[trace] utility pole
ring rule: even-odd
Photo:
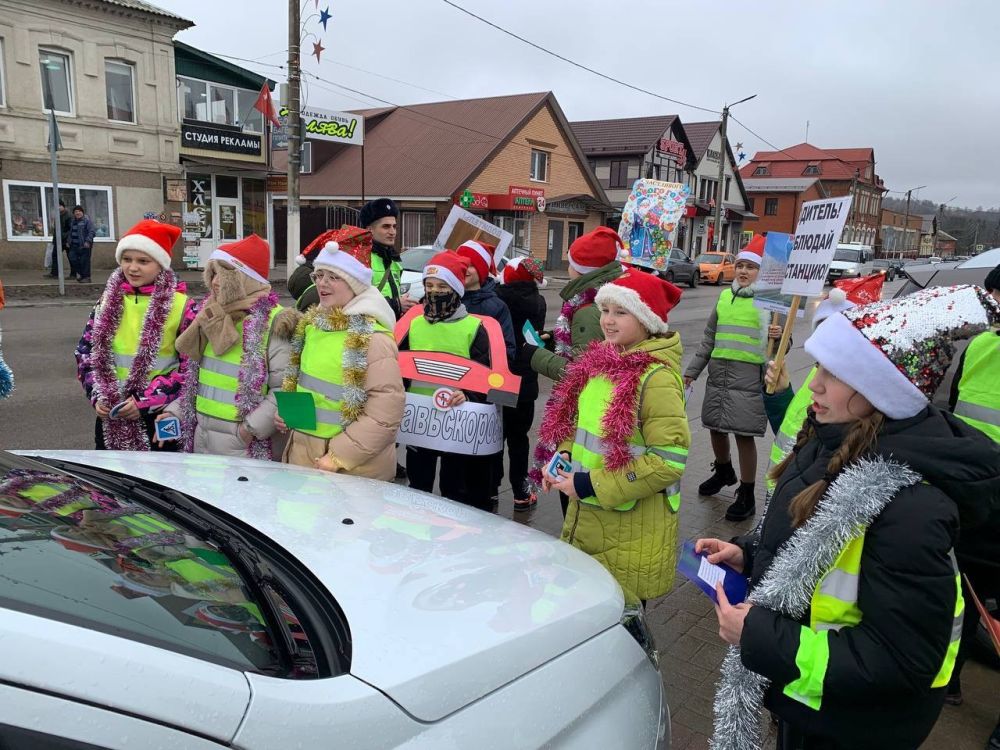
[[[914,190],[919,190],[927,186],[920,186],[906,191],[907,200],[906,201],[906,207],[904,215],[903,229],[903,248],[904,254],[909,249],[908,234],[908,221],[910,209],[911,195]]]
[[[724,174],[728,156],[727,133],[727,125],[730,107],[750,100],[756,97],[755,94],[723,107],[720,129],[721,145],[719,160],[718,180],[716,188],[716,204],[714,238],[714,249],[718,252],[724,252],[722,245],[722,221]]]
[[[300,9],[299,0],[288,0],[288,137],[287,194],[287,227],[286,272],[290,274],[294,267],[294,262],[301,248],[300,237],[299,180],[301,165],[301,152],[300,83],[301,79],[300,62]]]
[[[47,83],[46,104],[49,111],[49,145],[52,188],[52,199],[50,213],[50,218],[52,225],[56,270],[58,278],[58,287],[60,296],[65,296],[64,268],[61,229],[62,224],[59,210],[59,187],[57,157],[57,152],[62,146],[54,110],[54,101],[49,58],[42,61]]]

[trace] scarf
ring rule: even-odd
[[[117,379],[112,341],[121,322],[125,291],[131,288],[120,268],[111,273],[95,315],[91,360],[95,379],[94,388],[96,399],[111,407],[128,397],[142,394],[149,383],[149,373],[159,352],[164,327],[170,312],[177,285],[176,277],[170,269],[163,269],[156,277],[149,305],[143,320],[138,348],[127,379],[120,385]],[[103,419],[104,443],[110,450],[148,451],[151,447],[143,420]]]
[[[814,515],[793,533],[776,554],[769,568],[748,597],[749,603],[771,609],[796,620],[802,619],[809,607],[816,585],[833,564],[843,548],[862,531],[867,529],[900,490],[921,481],[921,477],[905,465],[881,458],[859,459],[843,471],[831,485],[818,504]],[[761,706],[770,680],[743,667],[739,646],[730,646],[722,665],[714,703],[714,733],[711,743],[712,750],[759,750],[761,743]]]
[[[539,441],[534,452],[535,464],[528,476],[536,486],[541,486],[542,466],[548,462],[560,444],[574,435],[578,413],[580,393],[591,378],[601,376],[608,378],[613,384],[612,396],[602,418],[601,428],[605,446],[605,468],[612,471],[620,470],[632,461],[629,440],[636,426],[639,386],[643,373],[658,361],[646,351],[621,352],[612,345],[603,341],[594,341],[587,348],[582,356],[568,365],[561,380],[556,384],[546,405],[539,435]]]
[[[257,298],[249,308],[243,322],[242,350],[236,398],[237,421],[241,423],[264,401],[268,370],[266,351],[266,338],[271,312],[278,303],[277,294],[272,291]],[[182,438],[185,452],[194,452],[194,441],[198,420],[196,401],[199,379],[200,359],[206,347],[199,332],[187,339],[188,346],[200,341],[197,354],[189,355],[189,368],[181,396],[182,416]],[[247,457],[269,461],[273,459],[271,438],[261,439],[253,437],[246,450]],[[213,351],[217,354],[223,354],[226,350],[216,349],[216,343],[212,341]],[[206,305],[185,333],[194,327]],[[235,326],[229,317],[225,316],[236,334]]]
[[[738,281],[734,279],[731,286],[731,290],[735,298],[736,297],[751,297],[749,298],[755,297],[756,283],[754,282],[744,287],[739,286]]]
[[[461,299],[457,292],[453,291],[438,293],[427,293],[424,306],[424,317],[431,323],[441,322],[450,318],[456,311],[461,303]]]
[[[318,305],[310,308],[299,321],[292,339],[292,350],[282,385],[282,391],[293,392],[297,390],[301,359],[307,326],[312,325],[319,331],[332,332],[348,331],[343,351],[342,364],[344,395],[341,408],[344,428],[358,419],[363,412],[367,401],[365,382],[367,370],[367,352],[374,329],[375,317],[362,314],[345,314],[342,308],[326,309]]]
[[[239,334],[236,325],[260,300],[268,298],[269,290],[264,290],[258,293],[224,305],[217,302],[211,294],[204,299],[195,318],[184,332],[178,336],[176,345],[179,352],[192,359],[199,359],[210,342],[217,355],[227,351],[239,342]]]
[[[572,345],[571,324],[576,311],[593,303],[597,293],[597,288],[589,288],[567,300],[562,306],[560,315],[557,320],[553,329],[553,336],[555,344],[555,353],[570,361],[574,359]]]

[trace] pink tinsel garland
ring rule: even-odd
[[[149,383],[149,373],[159,352],[164,328],[171,309],[177,285],[176,277],[170,269],[163,269],[155,279],[153,292],[143,321],[138,348],[126,381],[120,386],[117,379],[112,341],[120,324],[123,313],[124,290],[128,285],[121,269],[116,269],[108,280],[94,325],[91,358],[98,401],[103,401],[109,408],[130,396],[141,397]],[[134,420],[126,419],[103,419],[104,445],[109,449],[120,450],[148,451],[151,444],[142,418]]]
[[[592,377],[604,376],[614,384],[611,399],[602,419],[602,434],[606,447],[604,467],[612,471],[620,470],[633,461],[628,443],[637,423],[638,390],[643,373],[657,361],[649,353],[642,351],[623,353],[607,342],[595,341],[585,350],[585,354],[568,365],[561,381],[555,386],[545,409],[534,454],[535,464],[528,476],[539,486],[542,478],[542,466],[547,463],[560,444],[575,435],[580,393]]]
[[[563,304],[560,315],[557,320],[553,330],[553,336],[555,343],[555,353],[571,361],[573,360],[572,339],[571,327],[573,318],[576,312],[583,307],[592,304],[597,294],[597,288],[590,288],[572,297]]]

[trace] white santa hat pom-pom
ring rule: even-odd
[[[307,262],[305,256],[301,254],[296,256],[295,261],[294,261],[296,265],[301,266]]]
[[[838,287],[833,287],[829,293],[828,300],[838,306],[846,301],[847,295],[845,291]]]
[[[325,243],[323,250],[334,253],[339,251],[339,243],[335,241],[329,241]]]

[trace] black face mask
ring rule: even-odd
[[[461,299],[457,292],[451,290],[447,292],[426,293],[424,308],[424,317],[430,322],[438,322],[450,318],[458,308],[461,303]]]

